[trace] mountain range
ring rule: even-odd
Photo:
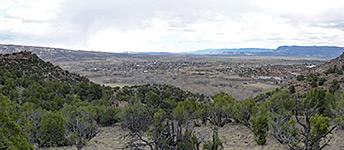
[[[274,49],[270,49],[254,48],[235,48],[231,49],[227,48],[222,48],[224,49],[210,49],[200,50],[189,52],[186,53],[191,54],[214,54],[227,53],[244,52],[270,52],[274,51]]]
[[[222,49],[211,49],[199,50],[191,52],[178,53],[158,52],[152,52],[122,53],[116,53],[93,51],[77,50],[73,50],[47,47],[29,46],[20,45],[0,44],[0,54],[9,54],[22,51],[29,51],[37,55],[41,58],[46,61],[54,62],[69,61],[73,61],[77,60],[80,61],[90,59],[99,59],[113,57],[119,57],[131,55],[189,55],[230,56],[264,56],[287,57],[312,58],[318,58],[331,59],[340,56],[344,51],[344,47],[328,46],[281,46],[276,49],[252,48],[242,48],[230,49],[226,48]]]
[[[112,57],[112,56],[127,55],[127,54],[116,53],[100,52],[93,51],[77,50],[73,50],[58,48],[45,47],[33,46],[16,45],[6,44],[0,44],[0,54],[8,54],[17,53],[23,51],[31,52],[39,57],[45,61],[53,62],[70,61],[80,61],[90,59],[98,59]]]
[[[340,56],[344,51],[344,47],[328,46],[281,46],[276,49],[272,49],[252,48],[228,49],[211,49],[201,50],[190,52],[187,53],[190,54],[206,54],[219,55],[238,56],[273,56],[294,57],[303,57],[324,58],[334,58]]]

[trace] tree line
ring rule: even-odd
[[[306,94],[293,94],[286,90],[277,89],[270,93],[265,94],[266,98],[262,100],[255,98],[250,98],[243,100],[237,100],[225,93],[220,93],[203,101],[194,100],[174,101],[162,100],[169,103],[149,103],[149,101],[157,101],[161,100],[159,96],[150,98],[145,101],[137,101],[126,106],[122,111],[120,119],[124,128],[131,132],[125,138],[127,148],[133,149],[138,148],[163,149],[219,149],[223,148],[224,140],[219,137],[217,130],[229,123],[241,124],[249,128],[255,136],[255,141],[260,145],[266,144],[268,134],[280,143],[291,149],[322,149],[327,146],[331,139],[329,135],[337,128],[343,130],[344,108],[343,94],[339,94],[335,95],[322,89],[315,89]],[[194,129],[200,125],[209,126],[213,132],[212,138],[205,138],[196,133]],[[150,140],[144,137],[149,137]]]

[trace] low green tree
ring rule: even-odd
[[[326,78],[320,78],[318,82],[318,85],[321,86],[327,81]]]
[[[334,118],[334,121],[337,126],[341,129],[344,130],[344,101],[343,96],[344,98],[344,93],[341,93],[341,96],[340,94],[333,105],[332,104],[333,108],[331,110],[331,114],[333,115],[332,118]]]
[[[319,110],[317,110],[322,108],[317,105],[322,104],[318,102],[315,103],[313,100],[315,99],[309,99],[309,97],[315,98],[314,97],[319,97],[319,93],[315,91],[311,91],[308,96],[308,98],[304,98],[302,101],[300,109],[295,111],[295,118],[297,122],[300,126],[300,133],[298,136],[302,137],[303,149],[308,150],[318,149],[322,149],[327,146],[330,141],[330,138],[326,137],[337,127],[335,126],[331,127],[329,121],[331,120],[327,117],[323,117],[323,115],[319,114]]]
[[[250,124],[249,120],[256,114],[258,110],[257,103],[255,99],[250,97],[250,98],[238,102],[237,101],[233,107],[234,111],[233,116],[236,121],[250,128]]]
[[[144,101],[148,104],[146,105],[151,106],[155,108],[159,107],[162,103],[162,102],[161,98],[157,94],[150,91],[150,92],[147,93],[145,97],[145,100]]]
[[[130,130],[130,131],[134,133],[143,131],[144,132],[148,130],[150,125],[151,125],[152,121],[151,115],[149,114],[148,109],[143,105],[139,103],[135,104],[126,106],[122,112],[120,117],[123,127]]]
[[[182,101],[178,103],[178,105],[173,111],[173,116],[176,121],[180,124],[184,124],[188,122],[192,119],[200,118],[199,117],[200,113],[199,106],[196,102],[192,102],[187,100],[186,101]]]
[[[290,93],[292,94],[296,92],[295,90],[295,86],[292,85],[288,88]]]
[[[299,75],[296,77],[297,81],[301,81],[305,80],[305,76],[301,74],[302,75]]]
[[[60,146],[66,144],[65,134],[67,129],[66,130],[65,123],[66,125],[65,120],[64,120],[62,115],[58,113],[54,113],[49,111],[42,115],[40,121],[41,119],[40,125],[38,131],[38,142],[40,147],[45,147]]]
[[[210,129],[213,131],[212,140],[210,141],[206,141],[203,146],[203,150],[217,150],[224,149],[223,145],[224,143],[224,141],[220,139],[218,135],[218,131],[217,127],[214,127]]]
[[[287,145],[290,149],[294,149],[300,141],[298,133],[299,129],[294,125],[296,125],[296,121],[293,117],[293,111],[297,109],[296,97],[292,95],[286,91],[280,91],[282,92],[275,93],[269,100],[264,103],[266,109],[267,109],[269,117],[269,123],[270,135],[282,144]]]
[[[270,99],[266,104],[270,114],[270,119],[271,135],[282,144],[287,145],[291,149],[306,149],[304,150],[322,149],[327,146],[330,139],[328,136],[337,127],[335,126],[331,127],[329,121],[331,120],[327,117],[323,117],[321,113],[325,112],[326,108],[326,98],[330,99],[331,95],[326,94],[323,90],[315,88],[306,95],[306,97],[298,96],[285,96],[285,98]]]
[[[340,85],[337,80],[333,80],[330,86],[329,91],[329,92],[333,94],[340,89]]]
[[[236,101],[231,95],[222,92],[218,94],[217,94],[213,97],[214,101],[213,103],[210,103],[207,109],[207,120],[212,124],[217,126],[222,127],[226,124],[232,121],[229,119],[232,118],[234,114],[234,105]]]
[[[94,109],[96,113],[95,119],[98,124],[104,126],[109,126],[115,124],[115,123],[119,122],[119,115],[121,111],[121,109],[116,107],[110,106],[93,106],[92,109]]]
[[[254,133],[255,137],[255,141],[256,141],[258,145],[265,145],[266,143],[266,138],[268,134],[269,128],[268,120],[268,116],[262,113],[260,113],[260,114],[250,119],[251,127]]]
[[[19,112],[15,109],[20,106],[11,101],[6,97],[1,94],[0,95],[0,145],[0,149],[16,150],[17,149],[26,149],[33,150],[34,148],[29,142],[27,134],[23,134],[23,129],[24,127],[18,124],[16,119],[20,116],[20,112]]]
[[[76,145],[77,148],[80,149],[85,145],[87,141],[96,135],[97,131],[97,125],[95,120],[96,116],[96,112],[92,109],[90,105],[86,106],[78,106],[80,107],[69,105],[64,105],[64,106],[61,110],[62,113],[66,122],[67,131],[65,136],[69,143],[70,144]]]

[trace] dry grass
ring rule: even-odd
[[[258,145],[254,140],[254,136],[250,129],[244,126],[240,125],[233,124],[229,124],[219,129],[218,134],[219,132],[219,137],[225,141],[224,148],[226,150],[270,150],[283,149],[287,149],[282,145],[280,144],[275,140],[269,137],[267,141],[267,144],[263,146]],[[209,127],[201,127],[196,129],[199,130],[204,134],[212,135],[211,131]]]
[[[219,135],[221,139],[225,140],[224,149],[227,150],[285,150],[289,149],[287,147],[280,144],[277,141],[270,137],[268,137],[267,144],[263,146],[258,145],[254,140],[254,136],[252,132],[246,127],[241,125],[233,124],[229,124],[219,129]],[[105,127],[101,128],[99,133],[92,139],[91,139],[83,149],[86,150],[117,150],[121,149],[125,144],[121,142],[121,138],[128,132],[121,128],[119,124],[109,127]],[[326,147],[325,150],[344,150],[344,130],[335,130],[330,143],[330,146]],[[211,138],[212,134],[211,129],[207,126],[200,127],[195,128],[196,133],[199,133],[203,137]],[[55,148],[50,148],[45,150],[67,150],[71,149],[72,150],[76,149],[76,147],[59,147]]]
[[[281,86],[277,85],[266,84],[259,82],[252,84],[248,84],[244,86],[253,87],[262,88],[264,90],[269,89],[273,89],[278,88]]]
[[[324,150],[344,150],[344,130],[336,129],[332,135],[330,135],[330,137],[332,136],[332,138],[329,144],[330,146],[324,148]]]
[[[101,128],[100,132],[92,139],[91,139],[83,149],[86,150],[92,150],[96,149],[105,150],[114,150],[123,149],[121,148],[125,145],[122,143],[121,144],[121,139],[127,132],[122,129],[121,129],[120,125],[117,124],[117,125],[110,127],[105,127]]]

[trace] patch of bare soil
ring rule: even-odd
[[[109,127],[105,127],[101,128],[99,132],[95,137],[91,139],[83,149],[86,150],[93,150],[97,149],[102,150],[117,150],[122,149],[124,145],[125,144],[121,142],[122,137],[128,132],[121,128],[119,124],[116,124],[116,125]]]
[[[232,125],[230,124],[218,129],[220,130],[218,132],[220,138],[225,141],[224,148],[226,150],[246,150],[250,149],[255,150],[269,150],[284,149],[288,149],[280,144],[275,140],[269,137],[266,146],[259,146],[254,140],[254,136],[252,132],[246,127],[241,125]],[[92,139],[91,139],[83,149],[87,150],[100,149],[116,150],[121,149],[124,145],[124,143],[121,143],[121,137],[127,133],[126,131],[122,129],[119,125],[116,125],[111,127],[105,127],[101,128],[100,132]],[[196,133],[200,133],[200,137],[205,137],[206,139],[211,138],[212,132],[209,126],[202,126],[195,128]]]
[[[334,130],[333,134],[328,137],[332,138],[329,144],[329,146],[325,147],[324,150],[344,150],[344,130],[341,130],[337,128],[338,129]]]
[[[226,150],[285,150],[289,149],[285,146],[280,144],[276,140],[271,137],[268,137],[266,145],[262,146],[258,145],[254,140],[254,136],[252,132],[246,127],[241,125],[233,124],[228,124],[218,130],[219,137],[225,141],[224,148]],[[87,143],[83,150],[118,150],[122,149],[125,144],[121,142],[121,138],[128,132],[121,128],[119,124],[115,125],[110,127],[102,127],[97,135]],[[333,135],[329,146],[325,147],[325,150],[344,150],[344,130],[335,130]],[[206,139],[210,139],[212,135],[212,132],[209,126],[195,127],[195,132],[199,133],[200,137],[204,137]],[[63,150],[76,149],[76,147],[66,147],[50,148],[47,150]]]
[[[267,144],[263,146],[258,145],[254,140],[254,135],[251,130],[246,127],[242,125],[232,124],[228,124],[221,128],[219,128],[218,133],[220,138],[225,141],[225,144],[223,145],[225,150],[270,150],[283,149],[287,149],[286,147],[280,144],[275,140],[269,137],[268,136]],[[203,126],[195,129],[204,134],[209,134],[207,135],[212,136],[212,132],[208,126]]]

